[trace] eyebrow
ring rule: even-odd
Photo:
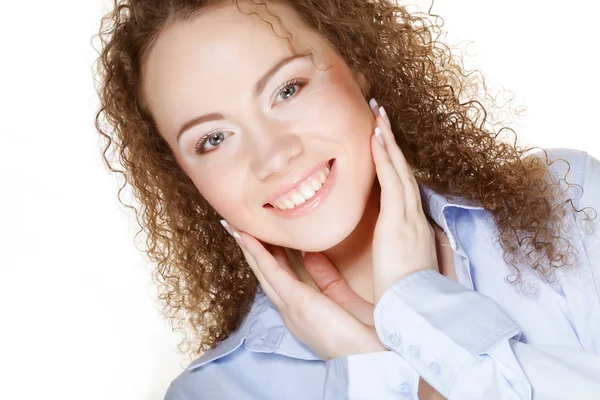
[[[311,54],[295,54],[282,59],[263,75],[254,86],[252,91],[255,97],[260,96],[269,80],[283,67],[296,59],[309,56]],[[176,140],[178,142],[183,133],[195,126],[205,122],[224,119],[223,115],[219,113],[209,113],[192,119],[182,125],[178,132]]]

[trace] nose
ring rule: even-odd
[[[254,173],[260,180],[266,180],[273,176],[283,175],[291,168],[291,163],[302,151],[302,143],[300,137],[295,133],[287,131],[281,124],[263,123],[260,130],[257,135],[252,135],[256,139],[254,144],[255,150],[251,166]]]

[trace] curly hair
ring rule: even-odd
[[[506,262],[515,272],[506,279],[514,283],[520,279],[519,265],[524,265],[549,278],[554,268],[575,265],[575,252],[562,233],[561,222],[567,203],[557,181],[548,180],[548,158],[525,157],[527,150],[501,139],[500,135],[513,130],[504,126],[495,133],[490,127],[488,113],[495,104],[484,107],[484,101],[472,99],[479,89],[487,90],[483,76],[465,72],[460,59],[439,39],[443,20],[429,13],[411,13],[391,0],[295,0],[287,2],[307,25],[320,33],[335,47],[352,71],[362,73],[370,85],[369,97],[376,97],[388,112],[397,141],[419,181],[446,195],[459,196],[480,204],[493,215]],[[136,220],[146,235],[146,254],[156,265],[153,276],[158,286],[164,314],[171,322],[173,329],[184,334],[179,350],[199,353],[214,347],[236,329],[249,310],[259,285],[235,242],[221,227],[218,214],[201,195],[190,179],[182,170],[143,104],[141,93],[142,63],[160,32],[170,23],[191,18],[199,11],[226,3],[221,0],[114,0],[114,7],[102,20],[99,35],[101,47],[95,69],[100,105],[95,122],[103,142],[102,158],[111,172],[121,174],[125,180],[119,190],[119,200],[127,207],[135,210]],[[133,206],[123,203],[120,192],[129,186],[137,203]],[[251,0],[253,4],[268,11],[267,2]]]

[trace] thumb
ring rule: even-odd
[[[306,270],[322,293],[334,301],[339,304],[354,302],[362,302],[364,301],[357,293],[352,290],[338,270],[329,260],[324,254],[318,253],[306,253],[304,257],[304,265]]]

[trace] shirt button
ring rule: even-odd
[[[411,397],[412,393],[412,389],[409,383],[404,382],[399,386],[398,390],[401,395],[405,397]]]
[[[434,374],[438,375],[441,369],[441,367],[439,363],[440,362],[431,362],[429,365],[429,367]]]
[[[414,344],[413,344],[408,347],[408,352],[412,357],[417,358],[418,358],[420,354],[420,350],[418,345]]]
[[[389,335],[388,338],[391,344],[396,347],[399,346],[400,342],[400,335],[396,333],[393,333]]]

